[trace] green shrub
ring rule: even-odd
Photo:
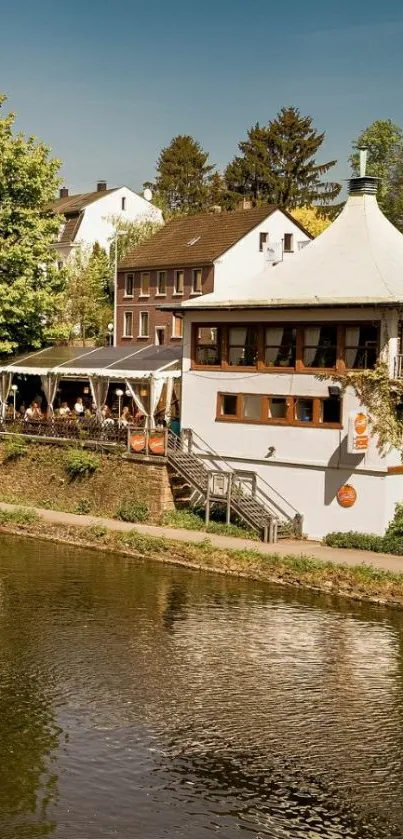
[[[64,465],[67,473],[72,480],[74,479],[87,477],[99,468],[99,458],[95,455],[83,449],[73,449],[67,452]]]
[[[85,528],[83,532],[86,538],[93,540],[101,540],[101,541],[105,540],[108,535],[108,529],[104,526],[95,524],[89,527]]]
[[[163,513],[159,521],[160,525],[165,526],[200,531],[205,530],[211,533],[238,537],[256,540],[259,538],[256,532],[239,523],[226,524],[226,512],[224,509],[224,516],[218,508],[214,509],[213,515],[207,527],[205,523],[205,513],[204,509],[199,507],[192,510],[174,510]]]
[[[37,521],[39,517],[35,510],[24,508],[17,508],[17,509],[8,511],[0,509],[0,524],[6,524],[27,525]]]
[[[78,501],[75,507],[75,508],[74,512],[80,514],[88,514],[91,510],[91,503],[89,499],[87,499],[83,498]]]
[[[116,517],[123,521],[132,523],[145,521],[148,517],[148,506],[143,502],[130,499],[127,499],[122,501],[116,513]]]
[[[372,534],[368,534],[352,531],[346,532],[332,532],[326,535],[323,541],[328,546],[333,547],[380,552],[384,551],[383,541],[383,537]]]
[[[10,436],[5,443],[4,448],[4,454],[3,458],[5,462],[19,459],[23,457],[27,454],[28,446],[27,441],[22,437],[17,435],[15,436]]]

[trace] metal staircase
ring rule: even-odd
[[[212,503],[225,503],[227,510],[227,523],[233,513],[249,527],[256,531],[264,541],[275,542],[279,538],[302,535],[302,516],[272,487],[253,471],[236,471],[231,465],[190,429],[184,429],[180,437],[168,431],[166,452],[168,463],[173,472],[189,484],[192,489],[193,503],[202,503],[206,510],[206,523],[209,521],[210,507]]]

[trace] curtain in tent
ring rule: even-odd
[[[155,424],[155,415],[160,399],[164,385],[164,379],[160,378],[156,379],[153,376],[150,383],[151,392],[150,393],[150,418],[152,426],[156,425]]]
[[[11,387],[13,375],[12,373],[7,373],[3,372],[0,377],[0,415],[4,418],[6,412],[7,402]]]
[[[126,386],[130,393],[136,406],[141,413],[146,417],[148,417],[148,413],[146,408],[141,399],[140,394],[140,384],[137,382],[131,382],[128,380],[126,380]]]
[[[354,368],[356,361],[357,357],[357,353],[360,336],[360,327],[352,326],[347,326],[345,333],[345,363],[348,368]]]
[[[93,402],[96,410],[97,417],[101,419],[101,410],[106,401],[109,387],[109,378],[97,377],[91,377],[89,380]]]
[[[266,344],[271,346],[266,346],[265,353],[265,365],[274,365],[279,353],[282,342],[284,330],[283,327],[269,327],[266,331]]]
[[[59,381],[59,376],[52,374],[46,374],[41,376],[42,388],[46,398],[48,405],[49,412],[52,414],[53,412],[53,404],[56,397],[57,390]]]
[[[166,381],[165,404],[165,414],[164,418],[166,423],[169,424],[171,418],[172,402],[172,398],[174,390],[174,381],[173,377],[169,377]]]
[[[315,358],[319,342],[320,336],[320,327],[306,327],[304,334],[304,364],[307,366],[312,366]]]

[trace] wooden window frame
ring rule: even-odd
[[[124,294],[124,298],[128,299],[132,299],[134,297],[135,281],[135,276],[133,272],[128,272],[130,273],[125,274],[125,283]],[[132,281],[132,293],[128,293],[127,290],[127,282],[129,278],[130,277]]]
[[[140,292],[139,297],[142,298],[146,298],[150,297],[150,282],[151,278],[150,275],[150,271],[143,271],[145,272],[140,272]],[[146,277],[144,276],[148,276],[148,291],[146,292],[143,291],[143,277]]]
[[[133,311],[125,311],[123,314],[123,330],[122,339],[132,339],[133,337],[133,324],[134,318]],[[126,329],[126,318],[127,314],[131,316],[131,334],[127,334]]]
[[[138,337],[141,338],[149,338],[150,324],[150,314],[148,311],[144,310],[139,312],[139,326]],[[147,316],[147,333],[143,333],[142,330],[142,318],[143,314]]]
[[[162,269],[157,271],[156,296],[157,297],[166,297],[167,293],[167,279],[168,273],[166,269]],[[160,277],[161,275],[165,275],[165,286],[164,284],[165,291],[161,292],[159,289],[160,285]]]
[[[348,369],[345,362],[345,328],[357,322],[346,321],[336,324],[331,321],[316,321],[308,324],[299,322],[269,322],[259,323],[238,321],[233,323],[211,322],[196,322],[192,323],[191,354],[191,370],[221,370],[237,372],[244,371],[254,371],[270,373],[290,373],[294,372],[307,375],[331,375],[335,373],[343,374]],[[306,367],[303,362],[304,330],[308,325],[313,327],[336,325],[337,331],[336,366],[331,368],[319,367]],[[278,366],[266,365],[264,360],[266,343],[265,342],[265,329],[270,328],[286,327],[296,330],[296,357],[294,366]],[[229,329],[237,328],[254,327],[258,332],[257,361],[252,365],[229,365]],[[197,334],[200,328],[216,328],[221,330],[221,363],[217,365],[208,365],[198,364],[196,360]],[[376,320],[375,324],[378,329],[378,338],[377,357],[379,357],[380,322]],[[361,326],[375,323],[373,321],[363,321],[357,323]],[[352,368],[356,369],[374,369],[372,368]]]
[[[172,315],[171,338],[172,339],[179,340],[183,340],[183,319],[178,317],[178,315],[174,314]],[[181,334],[182,335],[178,336],[174,334],[174,330],[175,324],[178,320],[182,323],[181,330]]]
[[[193,268],[192,271],[192,285],[191,296],[198,296],[202,295],[203,277],[203,273],[201,268]],[[200,290],[196,290],[195,287],[195,277],[196,273],[200,273]]]
[[[218,391],[217,395],[216,408],[216,422],[225,422],[256,425],[273,425],[278,426],[337,430],[342,428],[343,406],[342,398],[340,401],[340,422],[322,422],[320,418],[322,414],[321,404],[331,398],[324,396],[271,394],[241,393],[235,393],[227,391]],[[243,414],[243,398],[249,396],[260,396],[262,402],[260,419],[245,418]],[[295,418],[297,399],[312,401],[313,421],[303,421]],[[269,418],[269,407],[271,399],[285,399],[287,406],[286,418]],[[224,396],[237,397],[237,415],[225,415],[221,414]]]
[[[183,297],[184,293],[185,283],[185,270],[183,269],[175,269],[174,272],[173,296],[179,296]],[[183,284],[182,291],[178,291],[176,290],[177,284],[177,278],[179,274],[183,274]]]

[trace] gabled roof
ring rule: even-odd
[[[111,193],[116,191],[120,187],[103,190],[99,190],[87,193],[77,194],[59,198],[48,205],[45,209],[50,210],[56,213],[67,214],[79,212],[88,205],[102,198]]]
[[[403,303],[403,235],[388,221],[379,208],[376,195],[363,192],[350,195],[343,210],[332,225],[292,259],[235,286],[229,285],[224,289],[183,304],[183,308],[211,308],[223,306],[250,307],[283,307],[344,305],[390,305]]]
[[[190,265],[205,265],[211,263],[277,210],[277,206],[267,204],[254,209],[231,212],[211,213],[192,215],[174,219],[169,222],[145,242],[129,252],[119,265],[120,269],[133,269],[167,267],[184,267]],[[310,235],[287,212],[280,210],[308,236]]]
[[[68,244],[74,241],[80,227],[83,217],[83,213],[78,213],[67,218],[66,223],[62,225],[62,228],[58,239],[58,243],[63,244]]]

